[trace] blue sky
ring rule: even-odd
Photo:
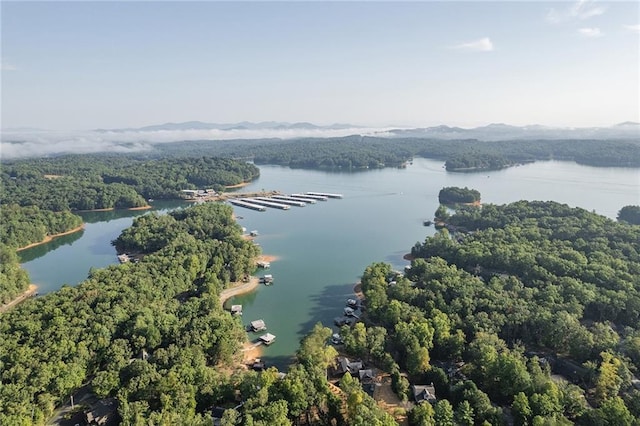
[[[51,129],[78,129],[135,127],[158,123],[197,120],[211,122],[262,121],[309,121],[323,125],[338,122],[374,126],[399,125],[425,126],[442,124],[472,126],[501,122],[518,125],[538,124],[580,127],[610,125],[627,120],[640,121],[640,3],[582,1],[578,2],[284,2],[1,2],[2,127],[37,127]]]

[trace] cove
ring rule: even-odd
[[[317,322],[333,327],[333,319],[342,314],[345,304],[365,267],[376,261],[390,262],[397,270],[408,264],[402,257],[417,242],[434,233],[435,229],[421,225],[425,219],[431,219],[438,205],[438,191],[445,186],[465,186],[481,191],[483,202],[501,204],[519,200],[551,200],[597,212],[614,219],[621,206],[640,203],[640,169],[598,168],[563,162],[538,162],[496,171],[473,173],[453,173],[445,171],[440,161],[417,158],[405,169],[385,169],[354,172],[329,172],[260,165],[261,177],[241,191],[278,190],[287,193],[312,191],[340,193],[345,197],[302,207],[292,207],[286,211],[270,209],[260,212],[234,207],[240,225],[259,233],[255,241],[260,244],[264,253],[278,257],[268,272],[274,276],[273,286],[260,286],[255,292],[232,298],[230,302],[244,305],[243,323],[263,318],[270,333],[277,335],[276,343],[264,349],[264,357],[269,363],[281,366],[287,364],[297,348],[301,337]],[[19,253],[23,263],[42,294],[55,290],[64,284],[75,285],[86,277],[90,267],[104,267],[117,261],[111,241],[139,215],[147,211],[83,212],[87,226],[83,231]],[[167,211],[185,203],[154,204],[158,211]]]

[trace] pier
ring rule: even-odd
[[[248,202],[241,200],[230,198],[232,199],[228,199],[229,202],[234,205],[254,210],[261,211],[266,211],[266,207],[256,204]]]
[[[328,201],[328,197],[324,196],[315,195],[303,194],[292,194],[292,197],[295,197],[300,199],[304,201],[305,199],[310,200]]]
[[[268,207],[281,209],[282,210],[286,210],[290,209],[290,206],[285,204],[273,202],[274,201],[264,201],[257,198],[243,198],[239,200],[250,204],[251,204]]]
[[[266,197],[256,197],[255,200],[265,201],[270,202],[275,202],[280,204],[284,204],[292,206],[302,207],[306,206],[306,203],[289,199],[284,199],[280,198],[278,199]]]
[[[303,202],[306,204],[316,204],[316,200],[307,198],[301,198],[293,196],[281,195],[275,195],[271,198],[278,200],[287,200],[294,201]]]
[[[330,198],[339,199],[343,198],[343,195],[341,194],[332,193],[314,192],[306,192],[307,195],[312,196],[320,196]]]

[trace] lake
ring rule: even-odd
[[[276,342],[265,349],[264,359],[281,367],[288,363],[298,346],[300,338],[318,322],[332,327],[334,317],[342,315],[346,300],[353,295],[353,288],[366,266],[377,261],[388,262],[401,271],[408,262],[402,258],[417,241],[421,241],[435,232],[434,227],[423,227],[423,220],[432,219],[438,204],[438,191],[445,186],[469,187],[481,191],[483,203],[501,204],[521,200],[552,200],[591,210],[614,219],[622,205],[640,204],[640,170],[624,168],[597,168],[565,162],[538,162],[501,170],[478,173],[446,173],[441,161],[417,158],[405,169],[383,169],[348,173],[314,171],[274,166],[260,166],[261,176],[242,191],[277,190],[287,193],[312,191],[344,194],[344,199],[332,199],[303,207],[292,207],[286,211],[270,209],[263,213],[234,206],[239,223],[248,230],[258,230],[256,240],[266,254],[278,257],[267,273],[274,275],[274,285],[260,287],[253,293],[236,297],[231,302],[243,305],[245,323],[264,318],[269,332],[277,336]],[[75,285],[86,277],[90,267],[103,267],[117,262],[115,251],[110,242],[139,215],[147,211],[82,212],[87,225],[83,232],[59,238],[50,243],[20,252],[23,265],[42,294],[55,290],[64,284]],[[185,203],[153,203],[156,210],[167,211]]]

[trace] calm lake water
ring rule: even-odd
[[[274,276],[275,285],[259,287],[255,292],[234,298],[232,302],[244,305],[244,322],[264,318],[270,332],[277,336],[276,342],[265,350],[265,359],[280,366],[288,363],[298,346],[300,338],[318,322],[332,327],[334,317],[342,315],[346,299],[352,296],[353,288],[366,266],[377,261],[388,262],[401,271],[407,263],[402,257],[417,242],[434,233],[433,227],[423,227],[423,220],[432,218],[438,205],[437,194],[445,186],[465,186],[481,191],[483,202],[501,204],[519,200],[552,200],[587,209],[614,219],[622,205],[640,204],[640,169],[596,168],[564,162],[539,162],[497,171],[478,173],[446,173],[440,160],[416,159],[405,169],[388,169],[351,173],[334,173],[294,169],[276,166],[260,166],[261,177],[243,190],[277,190],[289,193],[312,191],[339,193],[345,197],[283,211],[272,209],[262,213],[234,206],[242,226],[259,232],[256,242],[260,244],[264,253],[279,257],[268,272]],[[18,253],[33,282],[39,285],[41,294],[55,290],[64,284],[74,285],[86,278],[89,268],[117,263],[116,254],[110,242],[139,215],[147,211],[84,212],[86,224],[84,232],[59,238],[48,244]],[[166,211],[182,204],[176,202],[155,204],[155,210]]]

